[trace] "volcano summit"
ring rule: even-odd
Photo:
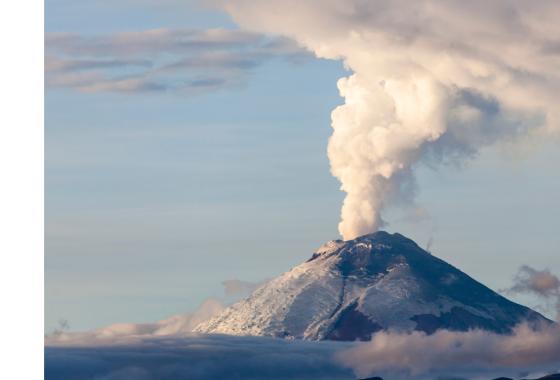
[[[314,340],[369,340],[375,332],[388,329],[403,331],[419,330],[430,334],[439,329],[462,331],[480,329],[507,334],[518,322],[549,323],[547,319],[535,311],[506,299],[449,264],[422,249],[413,241],[401,235],[380,231],[347,241],[336,240],[328,242],[317,250],[310,259],[264,285],[247,298],[231,306],[216,317],[195,327],[196,332],[267,336]]]

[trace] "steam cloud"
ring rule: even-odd
[[[342,60],[352,74],[338,81],[338,88],[345,102],[331,113],[333,132],[328,148],[332,174],[341,181],[341,189],[347,194],[342,207],[339,231],[346,240],[375,231],[385,223],[381,213],[389,203],[412,201],[415,187],[414,167],[421,162],[457,161],[474,156],[482,147],[531,133],[548,134],[558,130],[560,82],[560,8],[555,0],[526,1],[520,0],[473,1],[435,0],[416,2],[405,0],[350,1],[275,0],[230,0],[218,2],[242,27],[254,31],[291,37],[320,58]]]

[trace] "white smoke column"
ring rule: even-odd
[[[321,58],[342,60],[352,74],[337,83],[345,103],[332,112],[333,134],[329,142],[328,151],[332,172],[342,183],[341,189],[347,193],[343,204],[339,229],[345,240],[374,231],[383,225],[382,210],[390,203],[412,199],[414,186],[413,169],[417,163],[428,160],[455,160],[473,156],[483,146],[518,137],[539,129],[538,134],[552,132],[557,128],[560,84],[560,3],[555,0],[524,1],[520,0],[430,0],[420,1],[398,0],[230,0],[217,3],[243,27],[255,31],[291,37]]]
[[[407,172],[416,158],[414,153],[425,142],[436,140],[445,130],[444,110],[447,99],[444,88],[427,76],[421,76],[405,81],[384,77],[367,78],[359,73],[339,81],[338,86],[341,94],[345,99],[345,105],[339,107],[332,112],[332,124],[334,131],[329,143],[328,151],[332,172],[342,183],[341,189],[347,193],[342,209],[339,230],[346,240],[377,230],[383,223],[380,213],[390,194],[399,193],[398,173]]]

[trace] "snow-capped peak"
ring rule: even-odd
[[[316,250],[310,259],[262,286],[246,299],[231,306],[214,318],[197,326],[195,331],[207,333],[220,333],[238,335],[257,335],[316,340],[367,340],[377,331],[385,329],[408,330],[419,330],[431,333],[438,329],[463,330],[479,328],[501,333],[509,332],[514,325],[524,320],[533,321],[548,321],[536,312],[507,300],[452,266],[423,250],[411,240],[401,235],[380,231],[347,241],[335,240],[327,242]]]

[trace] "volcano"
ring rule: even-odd
[[[323,245],[305,262],[263,285],[247,298],[229,307],[216,317],[197,326],[195,332],[264,336],[313,340],[340,340],[344,341],[369,340],[374,333],[381,330],[411,331],[416,330],[430,334],[440,329],[459,331],[481,329],[502,334],[510,332],[515,325],[524,322],[536,325],[551,322],[540,314],[503,297],[456,268],[419,247],[415,242],[398,233],[392,234],[381,231],[347,241],[333,240]]]

